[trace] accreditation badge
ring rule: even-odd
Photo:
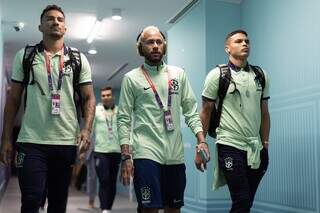
[[[113,132],[112,127],[108,127],[108,137],[111,141],[113,138]]]
[[[60,102],[61,104],[60,94],[52,94],[51,97],[51,114],[54,115],[59,115],[60,113],[60,108],[61,110],[60,105],[61,107]]]
[[[166,110],[168,111],[164,111],[164,115],[165,123],[167,131],[172,131],[174,130],[174,126],[172,116],[171,110]]]

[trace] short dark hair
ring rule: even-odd
[[[108,90],[111,90],[111,92],[113,88],[111,86],[107,86],[102,88],[101,87],[100,92]]]
[[[40,18],[40,24],[42,21],[43,16],[44,18],[45,13],[47,13],[47,12],[52,10],[56,10],[62,13],[65,18],[65,15],[62,9],[60,9],[62,8],[56,5],[47,5],[46,7],[42,12]]]
[[[227,34],[226,38],[225,39],[225,44],[227,42],[229,38],[236,34],[240,33],[246,35],[244,36],[248,36],[247,32],[243,30],[239,29],[237,30],[235,30]]]

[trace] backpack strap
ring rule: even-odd
[[[263,98],[263,93],[265,86],[265,76],[263,71],[261,67],[252,65],[250,65],[254,72],[256,77],[255,78],[256,82],[257,81],[261,84],[262,90],[262,96]]]
[[[36,54],[37,45],[27,45],[25,48],[23,58],[22,67],[23,65],[24,77],[23,82],[25,85],[31,84],[34,84],[34,75],[32,67],[32,64],[34,60],[34,58]],[[32,80],[30,81],[30,71],[32,75]]]
[[[220,70],[219,85],[218,90],[218,94],[219,102],[225,98],[230,82],[231,78],[231,73],[230,69],[228,65],[217,65],[217,68],[218,66]]]
[[[32,65],[35,57],[37,48],[39,44],[35,44],[37,45],[28,45],[25,47],[22,64],[23,71],[24,75],[23,82],[25,90],[24,97],[24,108],[26,107],[27,95],[27,89],[29,84],[31,85],[35,83],[34,77],[34,73]],[[30,72],[31,74],[31,82],[30,79]]]
[[[72,71],[73,71],[73,79],[74,97],[75,105],[77,109],[77,113],[79,116],[80,117],[84,117],[84,105],[80,90],[79,84],[80,78],[80,74],[82,66],[80,51],[78,49],[71,47],[67,47],[68,49],[68,54],[70,59]]]
[[[212,111],[211,114],[210,122],[208,132],[209,136],[216,138],[216,129],[220,124],[220,120],[222,111],[223,101],[227,93],[228,88],[230,84],[231,78],[231,72],[229,66],[224,64],[225,65],[217,65],[218,68],[219,66],[220,72],[219,82],[218,91],[218,107],[214,106]]]
[[[81,62],[81,58],[80,53],[78,49],[72,47],[68,47],[68,54],[71,62],[71,66],[73,71],[73,87],[76,88],[78,87],[79,82],[80,78],[80,74],[82,65]]]
[[[218,66],[220,70],[219,84],[218,91],[218,99],[217,116],[217,120],[218,126],[219,126],[222,110],[223,101],[227,93],[228,88],[230,84],[231,78],[231,73],[230,69],[228,65],[218,65]]]

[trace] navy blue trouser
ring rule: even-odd
[[[21,193],[21,213],[38,213],[45,191],[47,190],[48,204],[47,213],[65,213],[67,204],[68,190],[72,172],[72,167],[75,161],[76,153],[76,146],[56,145],[43,145],[27,143],[18,143],[18,153],[17,158],[18,176]]]
[[[121,154],[119,153],[101,153],[95,152],[94,155],[96,166],[96,172],[98,177],[99,183],[99,192],[100,208],[103,210],[111,210],[112,208],[116,193],[117,176],[118,174],[119,166],[121,158]]]
[[[144,209],[156,208],[157,209],[169,208],[180,209],[184,204],[184,193],[186,185],[186,169],[185,164],[164,165],[149,159],[134,159],[134,177],[133,179],[134,187],[138,204],[138,212]]]
[[[232,205],[230,213],[249,213],[251,208],[253,204],[255,194],[259,184],[267,169],[269,160],[268,156],[268,152],[266,149],[262,149],[260,153],[261,163],[259,169],[251,169],[247,164],[247,152],[229,146],[218,144],[218,155],[219,167],[223,172],[226,179],[227,183],[230,193],[232,201]]]

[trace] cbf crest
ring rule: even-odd
[[[179,82],[177,78],[174,78],[170,80],[171,92],[173,94],[178,94],[179,88],[180,87]]]
[[[225,164],[225,168],[228,170],[233,170],[233,158],[229,157],[228,157],[224,159]]]
[[[16,167],[18,168],[22,168],[23,167],[24,157],[25,159],[25,154],[21,152],[19,153],[18,154],[16,158]]]
[[[144,186],[146,187],[142,187],[141,189],[141,193],[142,203],[150,203],[151,201],[151,191],[150,187]]]

